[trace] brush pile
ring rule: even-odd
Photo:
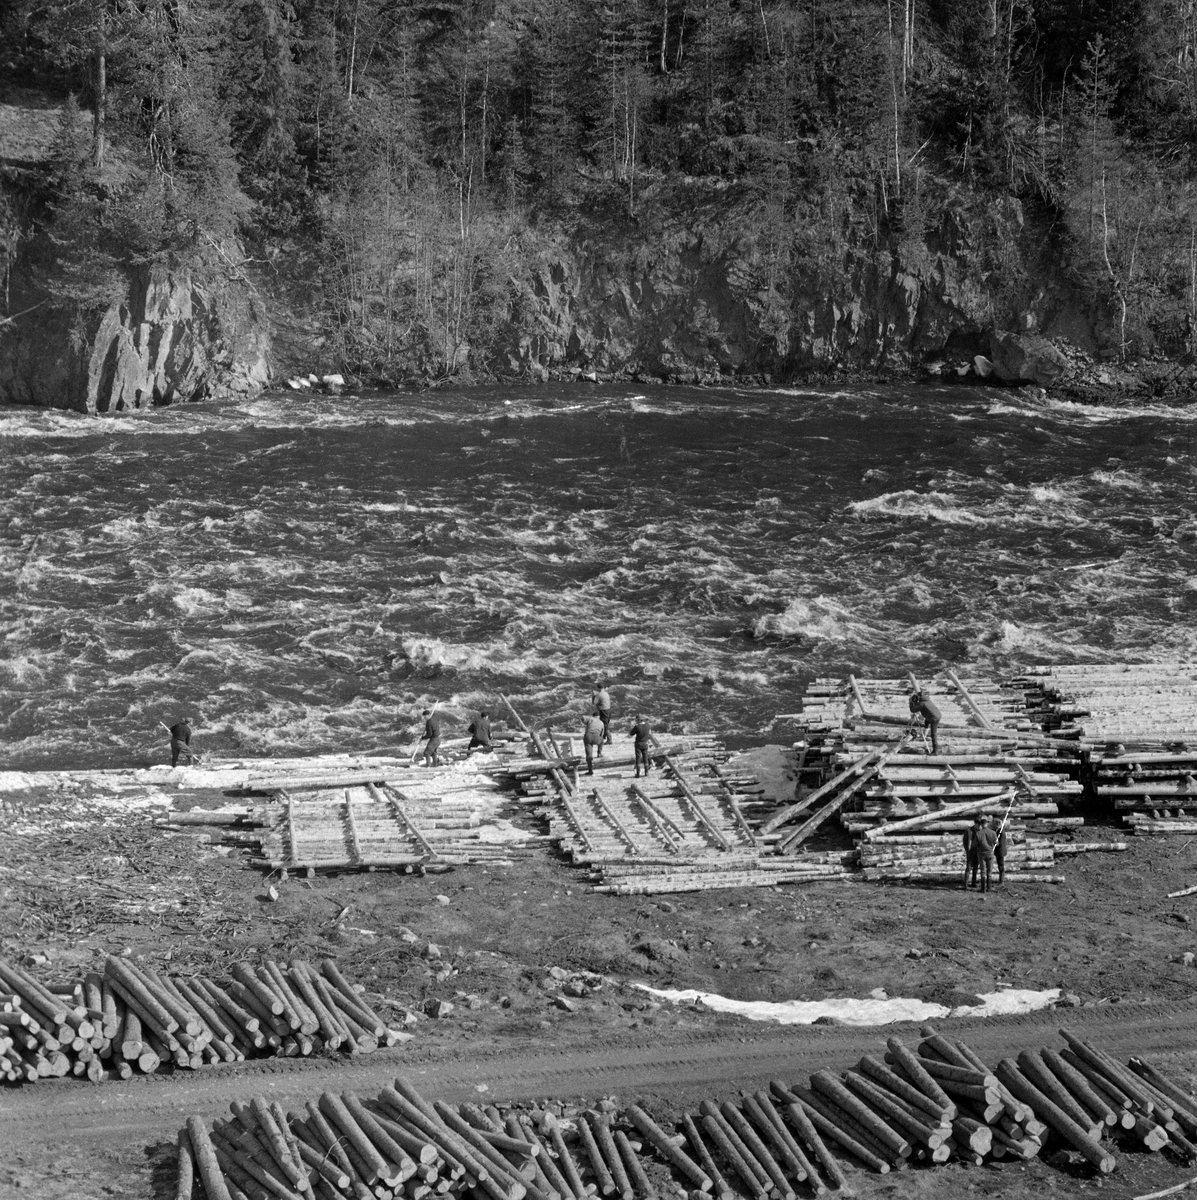
[[[233,966],[230,978],[219,982],[201,975],[170,977],[124,958],[108,957],[103,974],[91,973],[73,985],[50,990],[18,966],[0,959],[0,1081],[32,1083],[43,1077],[82,1076],[94,1081],[154,1073],[166,1065],[186,1069],[262,1056],[299,1056],[337,1048],[356,1056],[413,1036],[386,1025],[330,959],[322,962],[319,970],[297,958],[285,967],[270,961],[256,968],[242,962]]]
[[[1185,1162],[1197,1161],[1197,1100],[1144,1061],[1133,1057],[1126,1068],[1088,1043],[1064,1031],[1068,1049],[1025,1051],[990,1068],[964,1043],[926,1028],[917,1052],[891,1037],[884,1058],[869,1054],[840,1076],[818,1070],[804,1087],[773,1080],[767,1090],[742,1091],[732,1099],[703,1101],[670,1131],[637,1104],[618,1110],[609,1100],[562,1120],[551,1112],[427,1101],[404,1077],[367,1102],[350,1093],[325,1092],[297,1113],[261,1098],[231,1105],[232,1117],[208,1127],[192,1116],[178,1138],[178,1198],[192,1200],[198,1174],[208,1200],[316,1197],[325,1200],[414,1200],[471,1195],[488,1200],[588,1200],[589,1196],[647,1200],[667,1185],[693,1196],[795,1199],[801,1191],[821,1195],[831,1188],[854,1194],[844,1169],[855,1163],[881,1175],[920,1163],[1031,1160],[1052,1142],[1081,1156],[1102,1175],[1114,1171],[1116,1140],[1152,1151],[1168,1150]]]

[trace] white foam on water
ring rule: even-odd
[[[1057,988],[1040,991],[1010,989],[993,993],[978,993],[983,1005],[951,1008],[939,1004],[908,998],[865,999],[835,998],[813,1001],[741,1001],[693,989],[658,989],[642,983],[633,983],[635,987],[661,999],[675,1003],[698,1004],[713,1011],[740,1016],[750,1020],[789,1025],[811,1025],[823,1017],[854,1026],[877,1026],[908,1021],[921,1021],[951,1017],[983,1017],[1031,1012],[1048,1007],[1059,999],[1062,991]]]
[[[802,637],[835,642],[856,641],[874,641],[886,635],[850,609],[823,596],[819,596],[809,599],[799,598],[791,599],[783,613],[772,613],[759,618],[753,625],[754,637]]]

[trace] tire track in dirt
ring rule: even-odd
[[[231,1100],[262,1092],[289,1108],[325,1089],[374,1093],[402,1071],[430,1096],[452,1102],[478,1098],[483,1088],[488,1099],[657,1095],[676,1105],[744,1085],[762,1086],[770,1077],[797,1078],[823,1067],[845,1068],[866,1051],[875,1051],[891,1033],[910,1040],[918,1027],[906,1024],[877,1027],[748,1027],[732,1032],[722,1028],[682,1039],[641,1034],[634,1040],[588,1048],[478,1050],[465,1046],[438,1047],[417,1058],[410,1050],[384,1050],[360,1060],[267,1059],[230,1067],[96,1084],[65,1080],[0,1091],[0,1149],[46,1145],[150,1142],[169,1139],[192,1112],[211,1118],[225,1113]],[[992,1060],[1031,1045],[1052,1043],[1061,1024],[1092,1038],[1115,1055],[1197,1052],[1197,1000],[1178,1003],[1057,1010],[1019,1016],[938,1022],[938,1027],[967,1038],[982,1056]]]

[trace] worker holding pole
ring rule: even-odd
[[[942,713],[925,692],[915,689],[909,697],[909,710],[913,718],[918,716],[928,729],[931,737],[931,754],[938,754],[938,730],[942,717]]]
[[[423,762],[425,766],[441,766],[438,753],[443,734],[444,717],[430,709],[425,709],[422,713],[425,719],[425,726],[422,738],[428,740],[423,752]]]
[[[178,722],[168,728],[164,722],[159,722],[170,735],[171,759],[172,768],[176,767],[181,755],[185,755],[189,765],[198,761],[198,756],[191,750],[190,745],[192,732],[186,716]]]

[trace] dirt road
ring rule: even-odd
[[[291,1107],[327,1088],[372,1094],[402,1071],[430,1096],[453,1102],[485,1095],[493,1099],[657,1096],[671,1106],[774,1078],[796,1079],[822,1067],[847,1068],[864,1052],[876,1050],[891,1032],[910,1040],[914,1027],[896,1025],[877,1028],[832,1027],[748,1028],[734,1035],[627,1039],[589,1050],[529,1046],[501,1051],[443,1051],[431,1057],[396,1048],[349,1063],[320,1059],[268,1060],[165,1077],[153,1076],[96,1085],[62,1081],[0,1092],[0,1148],[60,1147],[66,1138],[76,1147],[168,1141],[191,1112],[211,1118],[225,1113],[231,1100],[263,1092]],[[1137,1052],[1174,1060],[1197,1049],[1197,1001],[1154,1005],[1126,1005],[1037,1013],[1024,1016],[943,1022],[939,1026],[967,1039],[989,1062],[1025,1047],[1058,1043],[1057,1029],[1063,1024],[1121,1057]]]

